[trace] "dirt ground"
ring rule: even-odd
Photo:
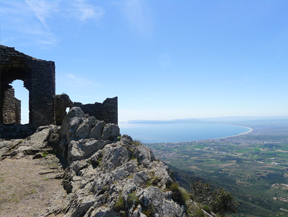
[[[63,173],[61,166],[58,162],[58,159],[53,155],[49,155],[44,158],[34,159],[30,156],[17,159],[5,159],[0,162],[0,217],[25,217],[48,216],[63,216],[63,214],[49,214],[54,210],[63,209],[66,205],[65,203],[66,193],[61,185],[61,177]]]

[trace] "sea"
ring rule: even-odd
[[[146,123],[142,124],[136,123],[119,123],[122,135],[126,134],[130,136],[135,140],[139,140],[143,143],[169,143],[184,142],[200,140],[218,139],[220,138],[233,136],[249,132],[251,129],[247,127],[230,125],[221,124],[191,123],[155,123],[150,124]]]

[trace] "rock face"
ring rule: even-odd
[[[13,142],[6,143],[4,142],[0,143],[0,150],[3,156],[11,156],[12,150],[18,155],[33,153],[35,158],[42,157],[37,154],[48,148],[53,148],[58,154],[66,168],[63,177],[63,186],[68,194],[67,199],[67,207],[64,207],[62,211],[64,217],[106,217],[129,216],[134,217],[157,216],[168,216],[166,217],[186,216],[183,205],[182,207],[172,199],[173,195],[169,188],[173,181],[168,172],[168,168],[161,161],[157,161],[150,149],[140,143],[135,141],[128,135],[123,135],[120,139],[119,128],[116,124],[108,124],[93,117],[86,116],[80,108],[74,107],[69,112],[63,121],[61,128],[53,125],[41,128],[28,139],[22,141],[18,140]]]
[[[63,121],[60,132],[60,153],[66,156],[67,168],[64,183],[64,187],[69,194],[70,204],[64,217],[77,216],[126,216],[147,216],[143,213],[153,213],[153,216],[183,216],[183,209],[171,199],[172,193],[166,189],[173,182],[168,174],[167,167],[160,161],[156,161],[154,156],[150,149],[137,142],[134,142],[131,137],[124,134],[118,142],[119,130],[117,125],[96,120],[94,117],[86,117],[80,108],[75,107],[71,109]]]

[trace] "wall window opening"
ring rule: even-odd
[[[24,82],[21,80],[16,80],[12,82],[11,86],[14,88],[15,92],[15,97],[19,100],[21,101],[21,124],[28,124],[29,122],[29,92],[24,86]]]

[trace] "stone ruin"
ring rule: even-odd
[[[66,114],[66,109],[75,106],[79,106],[84,112],[91,116],[95,116],[98,120],[103,120],[107,123],[113,123],[118,124],[118,97],[106,99],[103,103],[87,104],[88,105],[76,102],[72,102],[67,94],[55,95],[55,63],[52,61],[47,61],[34,58],[17,51],[13,48],[0,45],[0,123],[5,124],[21,124],[21,101],[16,98],[14,89],[11,85],[14,80],[22,80],[25,88],[29,91],[29,127],[35,129],[41,126],[53,124],[61,125],[62,121]]]

